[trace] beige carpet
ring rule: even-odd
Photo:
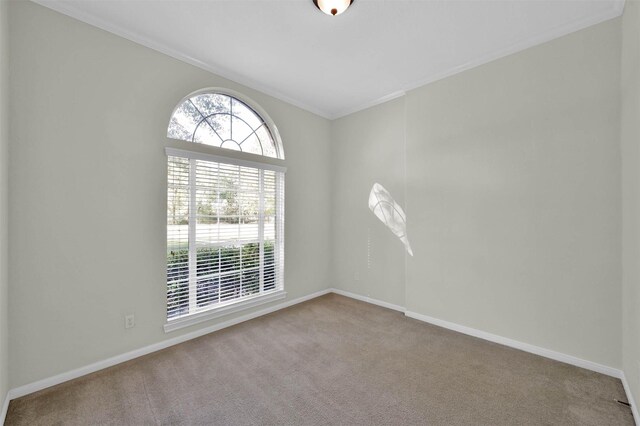
[[[630,409],[615,402],[626,398],[619,380],[409,319],[397,312],[332,294],[310,301],[10,402],[6,425],[104,424],[125,425],[183,424],[202,425],[553,425],[633,425]]]

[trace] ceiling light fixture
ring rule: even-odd
[[[353,0],[313,0],[316,7],[326,14],[335,16],[340,14],[344,12],[353,2]]]

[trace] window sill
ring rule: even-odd
[[[279,290],[274,292],[236,301],[213,309],[179,318],[171,320],[164,325],[164,332],[168,333],[186,327],[244,310],[257,306],[285,298],[287,293],[283,290]]]

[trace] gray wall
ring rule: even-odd
[[[616,19],[422,87],[397,100],[335,121],[332,129],[333,247],[333,281],[337,287],[404,306],[410,311],[456,323],[617,368],[621,367],[620,208],[621,201],[619,127],[620,19]],[[385,181],[407,211],[409,236],[416,257],[406,257],[406,279],[400,242],[378,225],[366,209],[365,194],[374,180]],[[380,232],[371,251],[379,255],[371,265],[378,270],[365,276],[367,228]],[[404,170],[401,135],[406,132],[406,194],[402,191]]]
[[[328,287],[330,194],[328,184],[330,123],[325,119],[27,1],[10,3],[12,146],[10,154],[11,230],[10,288],[11,292],[10,323],[11,385],[16,387],[160,341],[214,323],[213,321],[165,335],[162,327],[165,322],[166,168],[165,146],[172,143],[165,138],[169,115],[182,97],[195,90],[208,87],[224,87],[244,93],[262,106],[276,123],[283,139],[288,171],[286,181],[286,258],[285,285],[289,300],[310,294]],[[125,331],[123,323],[126,312],[136,313],[136,327]]]
[[[407,262],[406,309],[617,368],[621,367],[621,236],[621,199],[619,126],[620,42],[620,19],[615,19],[412,91],[407,94],[407,198],[410,235],[416,256]]]
[[[410,310],[615,367],[621,367],[621,194],[619,129],[620,20],[610,21],[415,90],[403,97],[331,123],[307,112],[29,2],[11,2],[10,42],[12,115],[9,188],[11,196],[10,335],[11,387],[15,387],[194,330],[199,326],[165,335],[164,253],[166,162],[164,154],[166,124],[174,104],[193,90],[216,85],[237,90],[257,101],[273,118],[283,138],[287,161],[286,288],[292,299],[332,286],[406,307]],[[406,257],[399,241],[367,210],[367,197],[374,181],[383,184],[406,210],[415,258]],[[135,311],[137,327],[125,331],[122,316]],[[624,181],[635,186],[637,164],[632,163]],[[625,255],[636,262],[633,239],[625,245]],[[626,206],[624,212],[630,219],[635,207]],[[637,132],[627,139],[637,142]]]
[[[8,62],[9,58],[8,43],[9,28],[8,11],[8,1],[0,0],[0,412],[9,388],[8,367],[9,352],[8,347],[8,236],[8,196],[9,190],[8,183],[9,125],[8,110],[8,73],[9,69]]]
[[[623,370],[636,400],[636,404],[640,403],[640,254],[640,2],[627,0],[622,22],[622,124],[621,128],[622,154],[622,259],[623,281],[622,291],[623,309]]]
[[[332,259],[333,287],[398,305],[404,306],[405,265],[403,244],[374,215],[368,208],[368,196],[373,184],[377,182],[385,187],[399,204],[404,205],[404,155],[405,149],[404,98],[400,98],[332,122],[331,147],[332,207]]]

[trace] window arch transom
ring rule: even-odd
[[[265,119],[246,103],[236,97],[224,93],[208,92],[191,95],[185,99],[174,111],[169,124],[167,136],[171,138],[269,157],[284,159],[282,147]]]

